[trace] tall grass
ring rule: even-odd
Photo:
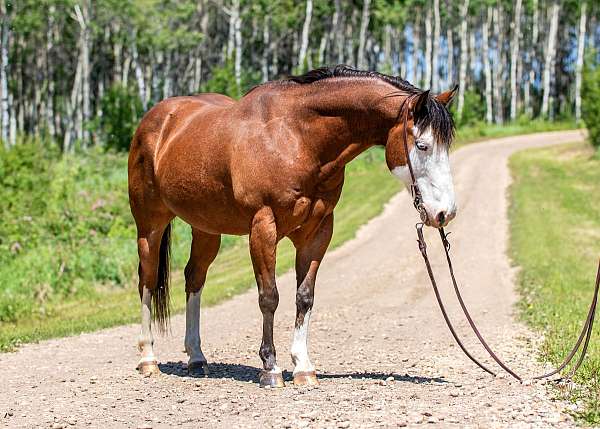
[[[512,250],[513,261],[521,267],[519,282],[522,294],[521,308],[523,317],[536,328],[544,333],[543,358],[557,364],[565,357],[576,340],[585,319],[591,299],[600,250],[600,161],[589,144],[574,144],[556,148],[535,150],[518,153],[511,159],[510,164],[515,179],[511,191],[511,207],[510,211]],[[589,355],[575,379],[581,386],[577,388],[560,392],[566,397],[581,404],[583,409],[577,414],[590,423],[600,424],[600,333],[596,328],[590,343]]]

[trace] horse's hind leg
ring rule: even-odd
[[[139,281],[139,291],[141,302],[141,331],[138,342],[141,358],[138,365],[138,369],[142,374],[147,375],[159,372],[157,360],[153,350],[154,341],[151,328],[152,318],[152,301],[155,301],[155,315],[160,312],[162,322],[168,315],[168,301],[168,287],[167,283],[168,269],[168,250],[170,234],[170,218],[155,223],[150,227],[138,227]],[[159,287],[163,290],[158,291]]]
[[[207,375],[208,371],[206,358],[201,350],[200,327],[200,305],[202,292],[206,279],[207,270],[218,254],[221,239],[220,235],[216,235],[205,233],[196,229],[192,229],[192,243],[190,257],[185,269],[186,289],[186,320],[185,349],[189,357],[188,366],[188,372],[197,375]]]
[[[278,305],[279,297],[275,280],[275,271],[277,236],[276,224],[272,210],[268,207],[264,207],[256,213],[252,221],[250,236],[250,252],[259,292],[259,304],[263,317],[263,334],[259,354],[263,362],[263,368],[259,380],[261,387],[283,387],[284,383],[281,371],[276,364],[276,354],[273,339],[273,332],[274,314]]]
[[[331,239],[333,231],[333,213],[322,219],[315,219],[315,223],[309,222],[305,226],[290,236],[297,250],[296,257],[296,271],[297,285],[296,304],[297,308],[293,341],[291,349],[291,355],[294,366],[293,376],[295,385],[313,385],[318,384],[315,369],[308,356],[308,335],[310,318],[314,300],[314,291],[317,272]]]

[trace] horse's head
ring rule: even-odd
[[[386,161],[390,171],[410,188],[412,180],[407,159],[409,157],[413,170],[415,180],[421,194],[423,207],[427,215],[426,224],[437,228],[445,226],[455,217],[457,209],[449,161],[449,147],[454,135],[454,125],[447,107],[456,93],[457,87],[434,97],[427,91],[411,96],[403,103],[399,116],[399,121],[389,132],[386,147]],[[407,155],[405,147],[409,150]]]

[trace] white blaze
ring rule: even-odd
[[[409,156],[417,184],[422,196],[424,206],[430,219],[434,219],[438,213],[445,212],[447,220],[451,220],[455,215],[457,210],[450,166],[448,148],[436,142],[430,127],[421,133],[415,125],[413,132],[416,141],[426,146],[428,150],[420,150],[415,144],[410,151]],[[412,183],[409,167],[405,165],[396,167],[391,171],[394,175],[404,182],[409,190]]]

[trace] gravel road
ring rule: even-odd
[[[320,377],[320,386],[299,388],[292,385],[289,352],[293,327],[295,281],[292,272],[279,277],[280,303],[276,316],[275,338],[280,366],[288,383],[284,389],[260,389],[257,385],[261,320],[255,288],[218,306],[202,310],[202,340],[211,371],[209,378],[188,378],[184,364],[188,360],[183,352],[184,316],[172,318],[172,336],[155,338],[162,375],[145,379],[136,373],[138,324],[24,346],[15,353],[0,354],[0,424],[9,427],[130,427],[134,428],[193,427],[333,427],[409,427],[431,424],[447,427],[573,427],[573,421],[564,411],[568,404],[552,400],[543,384],[520,385],[504,377],[492,378],[473,365],[454,344],[439,312],[415,240],[416,214],[405,191],[391,200],[383,214],[362,227],[355,239],[327,255],[319,273],[311,329],[310,351]],[[514,270],[507,259],[508,231],[506,193],[510,180],[507,158],[518,149],[583,140],[580,131],[567,131],[515,137],[468,145],[451,156],[460,213],[449,228],[455,267],[466,300],[477,323],[495,350],[522,374],[530,374],[541,369],[535,358],[536,337],[514,319]],[[452,295],[436,232],[428,231],[429,252],[455,323],[476,355],[492,365],[474,341]]]

